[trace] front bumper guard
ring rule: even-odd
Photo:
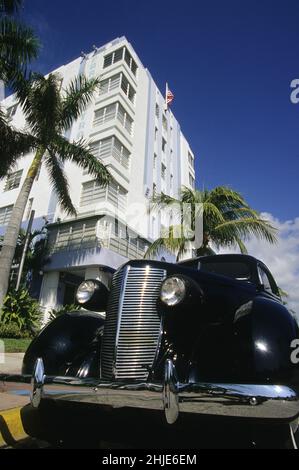
[[[0,375],[0,392],[12,393],[22,395],[30,394],[32,406],[38,408],[42,400],[45,399],[103,405],[115,408],[130,407],[165,411],[166,421],[170,424],[175,423],[180,413],[188,413],[202,415],[212,415],[241,418],[266,419],[282,420],[290,422],[295,420],[299,415],[299,397],[296,391],[286,386],[274,385],[232,384],[210,383],[178,383],[174,363],[170,360],[166,360],[164,384],[158,383],[130,383],[106,382],[95,379],[81,379],[69,377],[54,377],[46,376],[42,359],[38,359],[35,366],[33,376],[20,375],[16,376]]]

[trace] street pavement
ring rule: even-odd
[[[16,374],[21,373],[22,363],[24,355],[23,353],[5,353],[4,356],[4,364],[0,363],[0,374]]]
[[[14,447],[24,442],[28,437],[24,429],[21,417],[21,411],[29,402],[29,398],[27,397],[17,395],[13,395],[1,392],[1,382],[0,384],[0,448],[8,446]],[[25,354],[19,353],[6,353],[4,356],[4,363],[0,365],[0,374],[17,374],[21,373],[22,361]]]
[[[23,353],[6,353],[4,357],[5,361],[4,364],[0,364],[0,374],[21,374],[22,363],[24,355]],[[4,393],[1,393],[1,382],[0,384],[0,411],[9,410],[27,405],[29,401],[28,397],[21,396],[17,395],[12,395]]]

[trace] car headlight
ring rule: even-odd
[[[92,281],[92,280],[82,282],[78,288],[76,295],[76,299],[79,304],[85,304],[91,300],[95,293],[99,288],[98,284]]]
[[[175,306],[182,302],[185,298],[186,294],[186,284],[184,280],[175,276],[173,276],[166,279],[163,283],[161,289],[160,298],[163,303],[170,307]]]

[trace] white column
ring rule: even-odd
[[[98,267],[87,267],[85,273],[85,280],[90,279],[95,279],[100,280],[99,275],[100,275]]]
[[[85,279],[95,279],[101,282],[107,287],[109,287],[112,275],[111,273],[106,271],[102,268],[96,267],[87,267],[86,270],[85,275]]]
[[[49,312],[53,309],[57,308],[57,293],[59,282],[59,271],[55,271],[48,273],[44,274],[43,279],[40,297],[40,305],[44,313],[43,323],[47,323]]]

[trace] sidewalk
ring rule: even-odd
[[[0,448],[8,445],[13,446],[22,440],[28,437],[23,427],[21,416],[21,411],[29,402],[29,397],[9,394],[5,393],[1,393],[1,382],[0,385]],[[21,372],[22,363],[24,354],[20,353],[5,353],[5,363],[0,365],[0,374],[20,374]]]
[[[21,373],[22,363],[24,355],[23,353],[5,353],[4,357],[5,361],[4,365],[0,363],[0,374],[19,374]]]
[[[0,374],[21,374],[22,363],[24,355],[23,353],[5,353],[5,363],[0,365]],[[0,385],[0,411],[13,409],[21,407],[27,405],[29,401],[28,397],[17,395],[12,395],[4,393],[1,393],[1,383]]]

